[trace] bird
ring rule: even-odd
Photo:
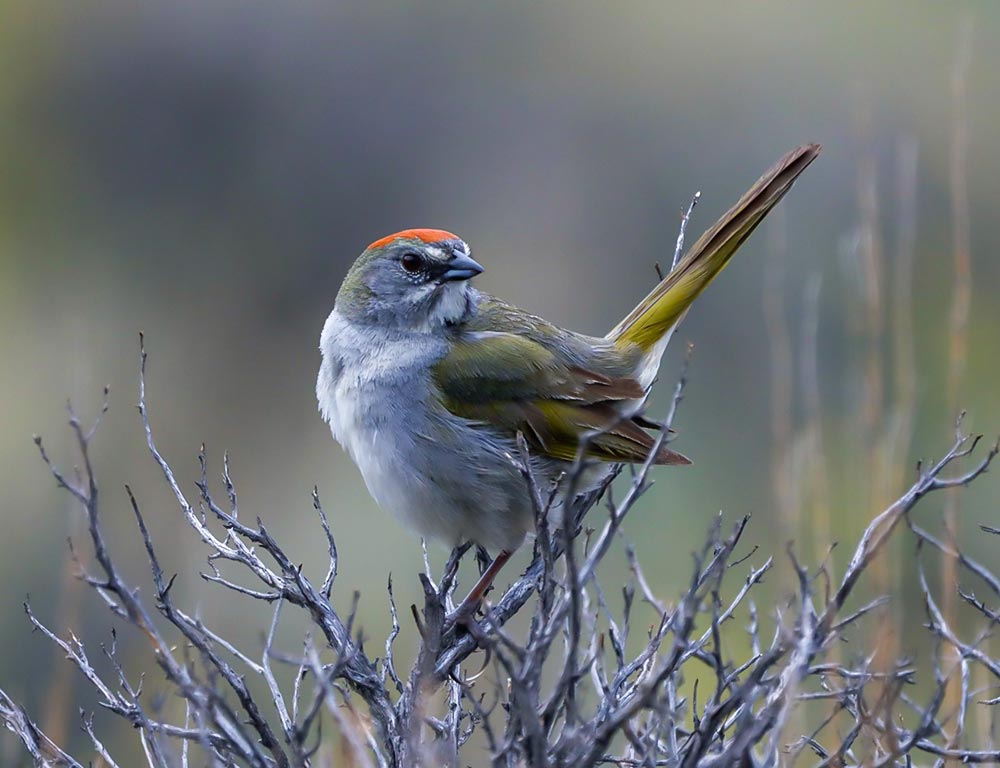
[[[470,282],[483,271],[465,240],[444,229],[410,228],[373,241],[350,266],[320,335],[321,362],[316,388],[319,410],[335,438],[355,462],[373,499],[422,535],[453,546],[469,541],[497,554],[457,612],[473,612],[501,568],[534,528],[535,514],[527,483],[517,462],[519,438],[527,445],[531,470],[539,487],[560,482],[580,452],[597,468],[586,473],[594,486],[617,464],[651,461],[658,465],[686,465],[690,460],[654,437],[653,423],[641,415],[669,340],[693,302],[820,152],[820,144],[805,144],[781,157],[685,254],[651,292],[602,338],[569,331],[477,289]],[[558,520],[560,501],[548,513]]]

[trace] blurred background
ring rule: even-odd
[[[903,490],[917,457],[938,457],[948,446],[959,407],[972,431],[1000,431],[1000,277],[999,238],[1000,6],[989,2],[735,3],[214,3],[3,3],[0,7],[0,500],[0,685],[23,702],[53,736],[80,746],[77,706],[93,707],[94,698],[56,648],[31,633],[20,603],[28,595],[41,619],[96,644],[108,638],[111,616],[70,574],[66,538],[82,541],[81,515],[56,488],[30,440],[39,432],[55,461],[69,469],[77,459],[65,425],[67,397],[88,418],[97,412],[106,383],[112,403],[94,448],[112,550],[148,596],[148,576],[121,484],[135,488],[182,601],[255,652],[270,614],[197,579],[205,559],[146,452],[136,409],[139,330],[147,334],[149,409],[161,449],[193,495],[199,444],[206,443],[214,472],[228,449],[244,516],[259,516],[312,573],[326,567],[309,491],[318,484],[342,554],[334,601],[345,610],[360,589],[359,623],[377,648],[390,625],[384,586],[391,571],[401,607],[419,598],[420,542],[370,499],[358,473],[317,415],[314,392],[319,333],[348,265],[370,241],[411,225],[446,228],[465,238],[486,270],[477,285],[569,328],[602,335],[655,283],[654,264],[669,265],[680,216],[696,190],[703,193],[688,230],[691,242],[785,151],[809,140],[823,143],[824,154],[689,315],[674,341],[650,412],[663,418],[686,342],[696,345],[676,446],[696,462],[689,469],[664,469],[625,527],[655,588],[667,598],[679,592],[713,516],[753,515],[748,537],[782,562],[767,586],[776,601],[791,589],[782,547],[791,539],[805,561],[818,564],[836,539],[835,572],[874,513]],[[969,555],[997,563],[998,541],[979,533],[978,523],[1000,523],[998,480],[989,475],[965,494],[928,499],[916,517],[935,531],[949,514]],[[896,594],[886,616],[901,652],[923,653],[912,541],[903,534],[868,588]],[[126,755],[136,744],[128,728],[97,716],[109,743]],[[150,663],[140,642],[122,638],[136,673]],[[620,551],[600,576],[610,586],[627,578]],[[19,745],[0,739],[1,764],[18,765]],[[399,655],[412,656],[415,632],[405,624]],[[955,264],[972,289],[966,307]],[[936,584],[952,578],[930,558]],[[438,568],[447,553],[433,544],[430,556]]]

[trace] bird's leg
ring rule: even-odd
[[[481,545],[476,544],[476,560],[480,574],[484,573],[492,562],[487,550]]]
[[[499,572],[511,557],[513,552],[505,550],[501,550],[489,566],[483,573],[475,585],[459,606],[447,619],[447,623],[456,623],[472,616],[478,608],[483,598],[490,588]]]

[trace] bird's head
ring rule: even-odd
[[[447,231],[432,229],[409,229],[382,238],[370,244],[354,263],[345,278],[336,300],[336,310],[353,321],[374,323],[404,330],[431,330],[461,321],[475,311],[476,292],[467,281],[484,270],[472,257],[469,247],[462,239]]]

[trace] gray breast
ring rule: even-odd
[[[334,311],[326,323],[321,340],[323,360],[316,388],[321,409],[334,435],[357,464],[373,497],[382,507],[401,518],[422,535],[453,544],[469,538],[493,549],[517,547],[532,524],[533,515],[523,480],[508,458],[515,449],[512,441],[454,415],[441,406],[431,382],[430,369],[447,351],[446,340],[423,334],[389,333],[348,324]]]

